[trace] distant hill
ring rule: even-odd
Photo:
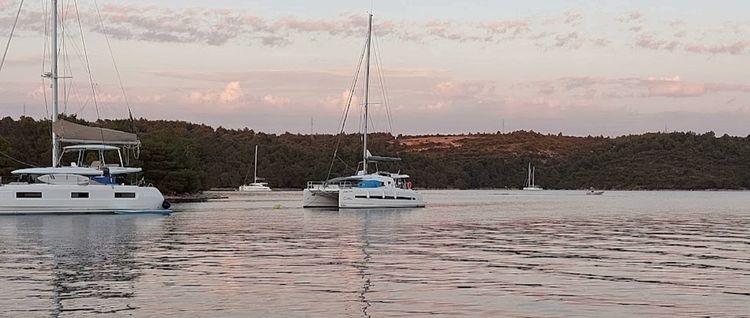
[[[412,176],[416,187],[466,189],[489,188],[518,188],[524,184],[528,162],[535,164],[537,184],[548,189],[582,189],[592,187],[599,189],[750,189],[750,138],[688,133],[652,133],[611,138],[605,137],[574,137],[518,131],[506,134],[395,136],[380,133],[369,136],[372,154],[403,157],[404,162],[380,165],[382,170],[401,171]],[[133,122],[125,120],[99,121],[90,125],[137,132],[143,143],[142,152],[133,164],[144,168],[146,180],[156,185],[166,193],[184,193],[220,187],[238,187],[251,170],[254,145],[260,145],[258,174],[275,188],[302,188],[308,180],[323,180],[327,175],[338,135],[267,134],[247,129],[239,130],[218,128],[178,121],[153,121],[140,119]],[[50,156],[50,121],[39,121],[26,117],[17,120],[7,117],[0,120],[0,173],[6,181],[12,170],[26,166],[8,157],[37,166],[48,166]],[[331,176],[352,174],[361,155],[360,135],[349,134],[341,136],[341,146],[333,165]],[[68,119],[86,123],[72,116]]]

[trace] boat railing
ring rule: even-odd
[[[352,188],[353,186],[352,182],[347,181],[337,182],[315,181],[308,181],[307,186],[308,189],[317,189],[317,190],[329,188],[335,189],[339,189]]]

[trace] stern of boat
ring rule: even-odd
[[[308,182],[307,188],[303,192],[303,208],[337,208],[339,205],[339,187],[328,186],[325,182]]]

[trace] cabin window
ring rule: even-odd
[[[71,198],[89,198],[89,193],[87,192],[72,192],[71,194]]]
[[[115,194],[115,198],[134,198],[136,197],[135,193],[131,192],[116,192]]]
[[[16,198],[42,198],[42,193],[40,192],[17,192],[16,194]]]

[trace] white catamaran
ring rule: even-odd
[[[528,191],[539,191],[543,190],[543,188],[536,185],[535,182],[535,167],[533,167],[530,162],[529,164],[528,171],[528,175],[526,185],[523,189],[523,190]]]
[[[57,40],[58,36],[58,10],[57,0],[52,1],[51,71],[44,75],[52,81],[52,167],[23,169],[12,171],[18,180],[7,184],[0,183],[0,214],[72,213],[169,213],[169,204],[158,189],[152,186],[134,185],[125,185],[124,180],[126,175],[140,172],[141,168],[126,167],[120,147],[138,148],[140,143],[135,134],[80,125],[59,119],[58,56]],[[74,143],[79,145],[68,146],[61,149],[61,143]]]
[[[358,166],[358,171],[356,175],[316,182],[312,181],[308,183],[303,195],[303,207],[320,208],[326,207],[333,208],[397,208],[424,207],[425,203],[421,194],[412,189],[408,174],[384,172],[378,170],[377,163],[382,162],[400,161],[400,158],[390,158],[371,155],[367,147],[368,123],[370,59],[372,39],[372,16],[370,13],[369,18],[366,51],[364,94],[364,109],[363,156],[362,161]],[[375,164],[374,172],[368,172],[368,164]]]
[[[268,183],[262,182],[258,182],[259,178],[257,176],[258,145],[255,146],[254,171],[253,182],[248,184],[241,185],[238,189],[239,192],[269,192],[273,190],[268,186]]]

